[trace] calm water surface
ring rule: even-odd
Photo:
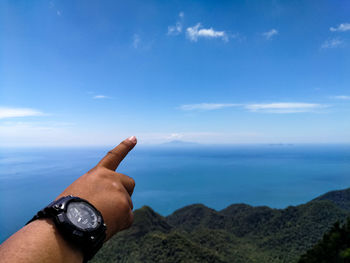
[[[119,168],[119,172],[132,176],[137,181],[133,199],[135,209],[147,204],[161,214],[166,215],[183,206],[195,203],[202,203],[219,211],[232,203],[247,203],[253,205],[265,205],[276,208],[281,208],[306,202],[328,191],[350,187],[350,145],[303,145],[261,146],[225,146],[159,147],[138,146],[128,156]],[[47,204],[72,182],[96,164],[108,149],[104,148],[86,148],[62,149],[47,148],[45,149],[1,149],[0,157],[0,242],[17,230],[39,210]]]

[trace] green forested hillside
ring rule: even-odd
[[[317,243],[314,247],[301,257],[298,263],[350,263],[350,218],[348,218],[347,223],[341,226],[339,222],[336,222],[329,232],[324,235],[321,241]]]
[[[131,228],[120,233],[107,242],[92,262],[238,262],[260,262],[297,262],[300,257],[320,240],[325,232],[329,230],[336,221],[344,222],[350,211],[350,189],[339,191],[333,191],[302,205],[289,207],[285,209],[272,209],[268,207],[254,207],[243,204],[234,204],[221,211],[216,211],[203,205],[197,204],[185,207],[176,211],[167,217],[163,217],[148,207],[144,207],[135,211],[135,221]]]

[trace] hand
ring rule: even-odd
[[[135,135],[122,142],[105,156],[95,167],[75,181],[58,196],[57,199],[64,196],[71,195],[79,197],[88,201],[93,205],[101,212],[107,227],[107,240],[113,236],[117,232],[130,227],[133,221],[133,215],[132,211],[133,207],[131,196],[135,187],[135,183],[133,179],[123,174],[115,172],[118,166],[127,154],[136,145],[137,141]]]

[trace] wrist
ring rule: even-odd
[[[39,262],[43,263],[64,262],[81,263],[83,260],[83,256],[82,252],[73,246],[64,239],[56,228],[55,224],[49,219],[39,219],[41,220],[36,220],[25,226],[6,240],[0,247],[0,254],[1,262],[8,263],[14,262],[33,263]]]
[[[63,256],[63,259],[67,259],[71,260],[73,258],[75,259],[74,262],[83,262],[83,254],[81,250],[76,246],[72,243],[65,239],[57,228],[55,224],[52,219],[48,218],[39,219],[34,221],[27,225],[24,229],[29,228],[28,231],[39,234],[35,234],[38,238],[40,237],[51,241],[57,249],[57,252]],[[45,247],[41,248],[45,250]]]

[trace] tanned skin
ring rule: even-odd
[[[75,181],[62,192],[56,199],[64,196],[71,195],[79,197],[88,201],[93,205],[101,212],[107,227],[107,234],[106,241],[119,231],[130,227],[133,221],[133,206],[131,198],[135,185],[134,179],[115,171],[121,162],[129,152],[137,143],[136,137],[132,136],[122,142],[112,150],[92,169]],[[66,241],[57,230],[51,219],[39,219],[25,226],[6,240],[0,247],[0,261],[12,263],[23,262],[40,262],[44,263],[73,262],[83,262],[83,255],[80,250],[76,248]],[[52,201],[48,200],[48,204]]]

